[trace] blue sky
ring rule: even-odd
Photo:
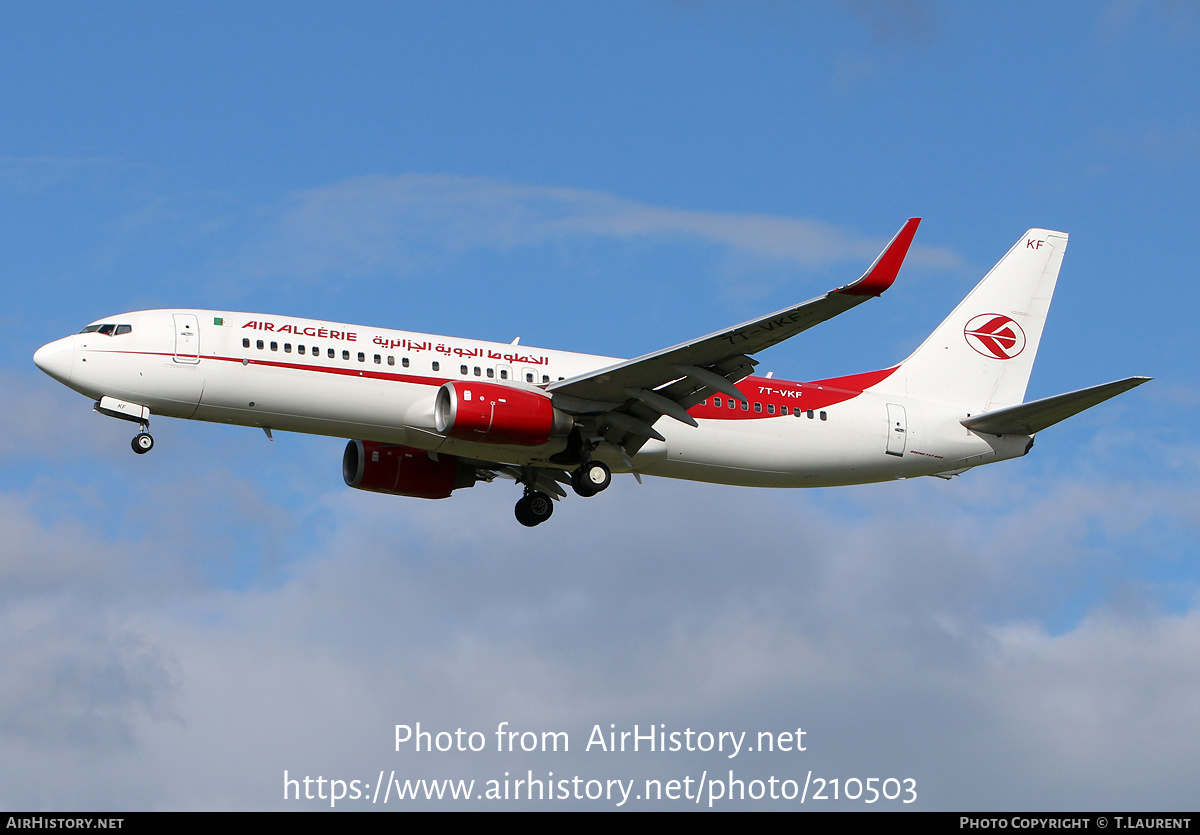
[[[733,761],[744,775],[913,776],[923,809],[1185,808],[1200,728],[1192,703],[1200,678],[1197,549],[1196,194],[1200,185],[1200,14],[1185,4],[725,3],[5,5],[0,16],[0,249],[4,273],[0,377],[9,396],[1,433],[0,804],[10,808],[284,808],[282,771],[372,780],[382,767],[416,776],[489,778],[513,768],[641,779],[722,767],[711,755],[517,757],[396,754],[392,726],[568,728],[581,744],[596,722],[731,730],[810,728],[804,757]],[[125,425],[90,414],[90,403],[39,373],[29,358],[38,346],[116,311],[164,307],[239,308],[632,357],[813,296],[855,277],[911,215],[925,218],[899,282],[886,296],[760,356],[762,370],[802,380],[885,367],[909,353],[1028,227],[1063,229],[1072,237],[1028,395],[1039,397],[1140,373],[1156,381],[1044,433],[1030,457],[950,481],[783,493],[623,478],[597,499],[563,501],[550,524],[528,531],[514,524],[512,486],[484,484],[439,503],[357,494],[340,483],[340,441],[159,420],[153,455],[133,457]]]

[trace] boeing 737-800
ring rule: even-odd
[[[888,290],[898,273],[920,221],[911,218],[861,278],[814,300],[669,348],[629,360],[272,315],[202,310],[152,310],[107,317],[37,350],[33,360],[44,372],[95,401],[95,411],[140,424],[132,449],[141,454],[152,449],[151,414],[232,424],[350,438],[343,457],[343,478],[350,487],[410,497],[447,498],[453,490],[506,476],[524,486],[515,516],[528,527],[547,520],[567,484],[580,496],[593,496],[607,488],[612,471],[762,487],[812,487],[856,484],[924,476],[951,477],[977,466],[1025,455],[1037,432],[1150,379],[1134,377],[1028,403],[1023,399],[1067,242],[1065,233],[1030,229],[920,347],[904,362],[882,370],[806,383],[752,375],[756,354]]]

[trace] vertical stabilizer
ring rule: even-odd
[[[1020,239],[946,319],[899,368],[898,372],[872,390],[960,406],[971,414],[1022,403],[1068,239],[1065,233],[1032,228]]]

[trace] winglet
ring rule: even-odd
[[[910,218],[862,277],[856,281],[834,291],[838,294],[864,296],[879,296],[892,285],[905,258],[921,219],[917,218]]]

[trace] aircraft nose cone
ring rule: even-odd
[[[69,382],[73,367],[74,341],[70,336],[44,345],[35,352],[33,359],[36,365],[44,372],[63,383]]]

